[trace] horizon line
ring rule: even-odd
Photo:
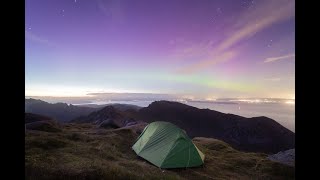
[[[289,98],[271,97],[218,97],[210,99],[204,98],[190,98],[182,97],[178,97],[176,98],[187,100],[195,101],[199,100],[206,101],[211,101],[227,99],[280,99],[291,100],[295,100],[295,98]],[[93,96],[45,96],[37,95],[39,96],[31,95],[25,95],[25,98],[61,98],[86,98],[95,97]],[[102,93],[105,94],[148,94],[165,95],[174,95],[172,94],[165,94],[147,93]]]

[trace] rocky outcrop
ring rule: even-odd
[[[268,159],[284,164],[291,166],[294,166],[295,164],[295,149],[290,149],[288,150],[279,152],[279,153],[271,155],[268,156]]]

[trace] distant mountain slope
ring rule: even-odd
[[[56,103],[54,104],[48,103],[44,101],[33,99],[25,99],[25,112],[38,114],[48,116],[53,118],[61,122],[67,122],[77,117],[87,115],[97,110],[98,109],[87,107],[81,107],[77,106],[69,105],[65,103]]]
[[[285,150],[295,148],[295,134],[270,118],[264,117],[247,118],[231,114],[227,114],[207,109],[200,109],[177,102],[163,101],[155,101],[147,107],[140,109],[137,117],[146,122],[160,121],[167,121],[176,124],[187,132],[189,136],[194,137],[198,136],[205,137],[210,137],[219,139],[231,144],[234,148],[245,151],[249,151],[271,153],[276,153]]]
[[[107,106],[113,106],[115,109],[123,111],[130,110],[138,110],[142,108],[142,107],[134,105],[128,104],[110,103],[112,104],[105,104],[101,105],[93,104],[88,104],[76,105],[74,106],[84,107],[99,108],[99,109],[103,108]]]
[[[76,123],[90,123],[104,125],[109,125],[116,128],[123,127],[129,124],[135,124],[136,122],[134,119],[132,114],[136,114],[137,112],[136,110],[132,109],[121,110],[116,108],[115,108],[112,104],[101,109],[86,116],[82,116],[74,119],[69,122]]]

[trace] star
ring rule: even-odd
[[[219,14],[223,13],[222,12],[220,7],[216,9],[217,13]]]
[[[31,30],[31,27],[27,28],[30,30]]]

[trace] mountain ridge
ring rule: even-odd
[[[142,108],[137,111],[122,111],[114,109],[108,112],[97,111],[87,116],[82,117],[82,120],[77,119],[70,121],[79,123],[83,122],[96,124],[96,121],[101,122],[108,119],[108,123],[113,123],[120,127],[126,126],[125,121],[129,119],[132,122],[144,122],[165,121],[170,122],[184,129],[190,137],[206,137],[215,138],[227,142],[235,148],[243,151],[254,152],[275,153],[295,147],[294,133],[281,125],[273,119],[263,116],[248,118],[232,114],[227,114],[213,110],[196,108],[182,103],[169,101],[155,101],[147,107]],[[112,116],[117,113],[117,117]]]
[[[66,103],[58,102],[60,103],[49,103],[38,99],[34,99],[30,98],[31,99],[25,99],[25,112],[30,113],[38,114],[51,117],[55,119],[60,122],[66,122],[70,121],[70,120],[82,115],[87,115],[97,110],[98,109],[86,107],[81,107],[75,106],[71,104],[69,105]]]

